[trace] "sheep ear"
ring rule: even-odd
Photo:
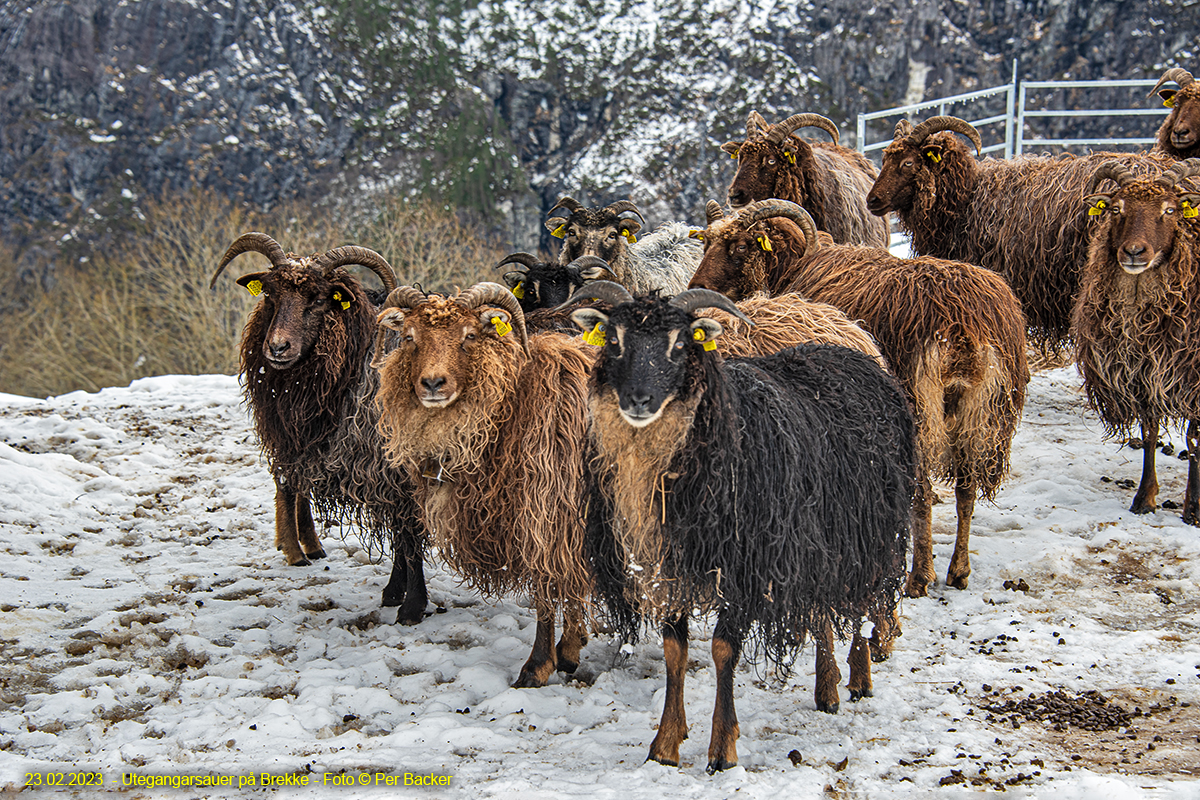
[[[715,350],[716,345],[714,340],[722,334],[723,328],[720,323],[713,319],[705,317],[701,317],[694,320],[691,325],[691,334],[694,341],[701,343],[706,351]]]
[[[1168,108],[1173,108],[1175,104],[1175,96],[1178,90],[1172,89],[1163,89],[1158,94],[1163,101],[1163,105]]]
[[[571,320],[586,334],[585,341],[590,344],[603,344],[604,332],[609,319],[607,315],[593,308],[580,308],[570,314]]]
[[[1088,208],[1087,216],[1100,216],[1111,204],[1111,196],[1104,194],[1093,194],[1083,198],[1083,202]]]
[[[742,143],[731,141],[721,145],[721,150],[730,155],[734,160],[738,158]]]
[[[634,219],[628,218],[619,221],[619,225],[618,230],[631,244],[636,242],[635,234],[641,229],[641,223]]]
[[[567,218],[555,216],[547,219],[544,224],[548,231],[557,238],[565,238],[566,232]]]
[[[257,296],[261,294],[263,290],[263,283],[262,279],[268,274],[264,272],[262,273],[256,273],[245,275],[237,279],[236,283],[247,289],[252,295]]]
[[[942,159],[943,149],[940,145],[926,145],[922,151],[924,157],[936,164]]]
[[[501,337],[505,336],[513,330],[511,323],[511,315],[506,311],[497,307],[487,307],[480,312],[479,318],[485,330],[491,325],[497,335]]]
[[[354,296],[348,287],[343,283],[334,283],[330,301],[340,306],[343,310],[347,310],[351,307]]]
[[[520,271],[510,271],[503,274],[503,280],[508,287],[515,292],[516,287],[522,284],[527,279],[527,273]]]
[[[378,325],[392,330],[401,331],[404,326],[405,314],[403,310],[395,308],[388,308],[378,314],[377,319]]]
[[[1196,193],[1188,193],[1180,196],[1179,200],[1181,215],[1184,218],[1190,219],[1200,217],[1200,194]]]

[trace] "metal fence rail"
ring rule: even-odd
[[[1161,119],[1169,112],[1166,108],[1151,107],[1150,99],[1140,107],[1055,109],[1042,107],[1030,108],[1037,94],[1046,90],[1082,93],[1155,86],[1154,79],[1079,81],[1017,81],[1017,64],[1014,60],[1012,82],[1001,86],[859,115],[857,119],[857,144],[859,151],[867,155],[885,148],[891,141],[891,131],[881,134],[867,127],[872,120],[933,116],[929,111],[936,108],[936,115],[950,114],[961,117],[978,129],[987,144],[982,148],[982,154],[1003,152],[1003,158],[1009,158],[1036,147],[1083,147],[1094,146],[1115,147],[1152,145]],[[1146,133],[1142,136],[1057,138],[1044,137],[1030,131],[1030,120],[1059,120],[1090,117],[1123,119],[1152,118],[1144,122],[1134,122],[1137,129]],[[1004,112],[995,114],[996,103],[993,98],[1003,98]],[[887,137],[871,141],[872,134]]]

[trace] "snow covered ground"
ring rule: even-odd
[[[282,790],[299,797],[402,796],[428,798],[766,798],[970,796],[1004,790],[1007,796],[1071,798],[1200,798],[1200,648],[1197,644],[1200,530],[1183,525],[1176,509],[1137,518],[1127,512],[1142,454],[1103,439],[1072,366],[1037,373],[1014,449],[1014,472],[995,503],[976,508],[969,590],[932,589],[930,597],[903,603],[904,633],[891,660],[875,666],[875,697],[843,707],[835,717],[814,710],[811,645],[787,683],[744,663],[736,675],[740,766],[712,777],[704,773],[714,688],[707,630],[693,640],[687,698],[691,730],[679,769],[643,763],[663,702],[665,680],[659,640],[652,635],[625,657],[606,634],[593,636],[576,679],[532,691],[508,688],[533,641],[534,618],[524,599],[480,599],[437,564],[429,568],[431,615],[414,628],[393,626],[395,611],[378,606],[388,567],[373,562],[352,532],[325,531],[328,559],[309,567],[288,567],[273,547],[273,493],[233,377],[155,377],[94,394],[75,393],[42,401],[0,395],[0,789],[19,789],[39,775],[99,774],[104,786],[60,791],[80,796],[187,797],[262,795],[262,776],[309,786]],[[943,579],[953,542],[953,501],[935,506],[935,550]],[[1160,455],[1161,498],[1181,502],[1186,463]],[[229,780],[229,788],[128,788],[157,778]],[[373,788],[405,774],[450,776],[449,786]],[[1060,690],[1058,706],[1016,702]],[[1046,723],[1029,717],[1058,710]]]

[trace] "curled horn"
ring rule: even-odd
[[[714,200],[709,200],[706,205],[706,217],[707,225],[711,225],[715,222],[724,218],[724,212],[719,203]]]
[[[580,301],[596,300],[608,303],[614,307],[633,300],[634,298],[625,287],[616,282],[601,280],[589,282],[574,292],[570,298],[554,310],[561,310]]]
[[[807,113],[793,115],[782,121],[771,126],[766,135],[767,140],[775,144],[780,144],[797,129],[804,127],[817,127],[829,133],[833,140],[834,145],[839,143],[839,133],[837,128],[831,120],[818,114]]]
[[[1174,81],[1181,89],[1194,82],[1194,78],[1190,72],[1181,68],[1172,68],[1165,71],[1157,83],[1147,96],[1153,96],[1167,81]]]
[[[540,266],[543,262],[534,255],[523,252],[516,252],[507,256],[495,266],[498,268],[513,263],[523,265],[527,270],[536,266]]]
[[[553,217],[555,211],[561,208],[566,209],[571,215],[585,208],[580,202],[569,196],[563,196],[558,201],[550,210],[548,216]]]
[[[630,214],[636,215],[639,221],[644,224],[644,218],[634,203],[628,200],[620,200],[609,205],[605,210],[618,215],[618,219],[626,218]]]
[[[974,146],[979,155],[982,149],[982,140],[977,130],[965,120],[951,116],[935,116],[917,125],[907,137],[907,143],[914,147],[920,147],[926,138],[935,133],[947,130],[962,134],[968,138]]]
[[[901,119],[896,124],[894,131],[894,140],[897,140],[906,138],[912,133],[913,129],[911,122],[907,119]]]
[[[289,260],[282,247],[269,235],[259,232],[248,232],[237,238],[228,248],[210,282],[210,289],[214,288],[218,277],[232,260],[237,256],[245,252],[256,252],[266,256],[271,262],[273,269],[285,265]]]
[[[356,264],[369,268],[380,278],[385,290],[389,293],[397,287],[397,283],[394,270],[382,255],[365,247],[351,245],[331,249],[317,258],[314,266],[322,271],[327,278],[335,268],[347,265]]]
[[[392,308],[405,309],[414,308],[426,300],[427,296],[423,291],[412,286],[398,286],[390,291],[383,305],[380,309],[380,313]],[[381,369],[384,361],[384,346],[385,330],[384,326],[379,326],[377,331],[375,349],[370,365],[373,369]]]
[[[584,255],[575,259],[565,266],[568,270],[573,269],[580,271],[587,268],[594,267],[602,268],[607,271],[610,271],[609,263],[604,259],[594,255]]]
[[[517,299],[507,287],[493,282],[481,282],[459,293],[455,302],[468,311],[472,311],[484,305],[492,305],[500,307],[509,313],[524,351],[528,354],[528,337],[523,312]]]
[[[717,308],[733,315],[750,325],[754,324],[728,297],[712,290],[697,288],[691,288],[676,295],[669,301],[670,305],[689,314],[700,308]]]
[[[746,126],[746,138],[747,140],[758,136],[762,130],[769,129],[770,126],[758,111],[752,110],[748,116]]]
[[[1122,188],[1136,179],[1133,173],[1118,160],[1110,160],[1101,164],[1092,175],[1089,181],[1085,196],[1092,194],[1103,180],[1109,179],[1115,182]]]
[[[1171,190],[1176,190],[1180,188],[1180,181],[1200,174],[1200,158],[1190,158],[1176,163],[1155,181],[1162,187]]]
[[[747,226],[766,219],[777,217],[787,218],[795,222],[805,234],[806,246],[803,255],[808,257],[818,246],[818,238],[815,223],[811,216],[803,207],[789,201],[775,199],[751,203],[740,212],[740,218],[746,221]]]

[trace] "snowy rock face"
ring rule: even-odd
[[[39,0],[0,8],[0,224],[12,235],[13,220],[63,219],[94,207],[101,216],[128,210],[131,194],[202,185],[264,205],[292,196],[314,198],[366,184],[404,189],[429,185],[452,201],[495,205],[512,244],[527,249],[539,244],[539,217],[566,191],[588,204],[630,195],[652,222],[697,218],[708,198],[722,197],[733,169],[715,148],[742,130],[747,110],[757,109],[772,119],[800,110],[826,114],[850,136],[855,113],[896,105],[916,91],[930,98],[1003,83],[1018,57],[1024,78],[1156,77],[1164,66],[1197,67],[1187,2],[989,2],[776,4],[768,0],[707,0],[430,2],[402,13],[379,0],[324,5],[306,0],[74,0],[64,3]]]

